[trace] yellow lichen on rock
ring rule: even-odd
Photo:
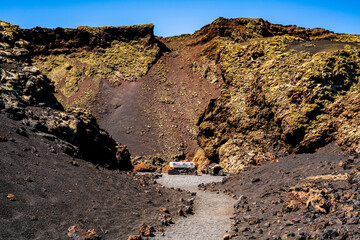
[[[196,165],[197,167],[197,171],[199,174],[206,171],[206,166],[210,164],[211,163],[209,159],[207,158],[206,158],[204,150],[203,151],[200,147],[195,154],[192,160]]]
[[[219,61],[227,86],[220,98],[204,112],[204,116],[200,128],[199,142],[205,153],[213,161],[218,161],[226,171],[240,171],[250,164],[257,164],[274,159],[277,155],[312,151],[335,139],[345,149],[360,152],[358,118],[356,114],[349,114],[359,107],[359,101],[355,99],[360,93],[359,89],[360,71],[360,48],[350,44],[325,41],[314,42],[313,46],[300,51],[295,50],[296,46],[306,41],[297,37],[284,35],[261,39],[255,39],[245,42],[237,42],[227,38],[218,38],[220,49]],[[344,108],[350,108],[346,113],[342,112]],[[254,151],[256,155],[251,156]]]
[[[57,96],[60,102],[64,103],[65,107],[85,107],[87,101],[91,101],[96,96],[101,80],[105,80],[115,86],[121,83],[121,81],[135,81],[147,73],[149,69],[158,57],[160,49],[156,44],[149,44],[150,39],[147,37],[142,39],[128,42],[115,40],[107,47],[99,47],[93,50],[82,50],[73,52],[69,54],[55,54],[35,56],[33,59],[34,63],[55,85],[56,89],[59,93]],[[72,98],[69,102],[66,100]]]

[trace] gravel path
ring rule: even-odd
[[[195,214],[182,218],[177,219],[176,223],[165,229],[165,236],[157,236],[153,239],[161,240],[165,239],[178,240],[196,240],[200,239],[215,240],[223,239],[222,238],[230,228],[231,223],[230,218],[233,213],[233,206],[235,202],[232,198],[222,194],[217,194],[213,192],[205,192],[198,190],[197,186],[201,183],[209,183],[222,181],[223,177],[208,176],[204,175],[200,176],[184,175],[170,175],[164,174],[162,178],[156,180],[157,182],[167,187],[173,187],[191,191],[197,193],[194,205],[194,210]]]

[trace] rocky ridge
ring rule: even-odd
[[[131,170],[130,155],[126,147],[115,142],[108,133],[100,129],[94,117],[86,111],[78,109],[74,109],[70,112],[66,113],[61,105],[54,96],[54,87],[46,77],[35,67],[31,63],[30,52],[27,48],[30,44],[25,40],[18,37],[18,27],[16,26],[1,22],[1,54],[0,58],[1,78],[0,92],[1,96],[0,101],[0,106],[1,112],[11,119],[22,122],[25,125],[31,127],[34,131],[38,131],[46,133],[48,138],[59,138],[63,147],[63,151],[74,157],[83,157],[88,160],[97,164],[111,168],[126,170]]]
[[[67,110],[75,107],[79,107],[92,110],[94,106],[88,102],[94,101],[100,90],[101,81],[107,80],[112,86],[120,85],[122,81],[135,81],[147,73],[150,67],[159,57],[162,51],[166,51],[166,48],[159,42],[155,38],[153,34],[153,25],[149,24],[147,25],[138,25],[126,27],[102,27],[98,28],[84,27],[79,27],[75,29],[50,29],[38,28],[21,30],[21,35],[26,41],[31,42],[31,56],[34,65],[38,67],[54,84],[57,90],[56,94],[57,98]]]
[[[205,156],[212,161],[217,162],[228,171],[240,171],[250,165],[260,164],[283,155],[294,153],[311,152],[335,140],[346,151],[359,152],[358,117],[356,113],[359,106],[356,100],[359,93],[359,37],[332,33],[322,29],[307,29],[290,26],[273,25],[263,20],[239,19],[220,19],[219,19],[194,34],[195,43],[205,45],[204,51],[210,58],[215,56],[221,69],[225,84],[221,96],[211,101],[199,119],[199,128],[198,143],[205,152]]]
[[[331,237],[346,238],[357,234],[355,226],[359,220],[358,172],[359,134],[359,65],[360,61],[359,36],[333,33],[323,29],[306,29],[294,26],[282,26],[259,19],[228,19],[220,18],[193,34],[167,38],[154,37],[152,25],[95,28],[81,27],[74,29],[21,29],[17,26],[0,21],[0,110],[4,124],[0,138],[4,149],[10,145],[13,151],[6,151],[6,163],[12,171],[25,172],[28,165],[24,163],[24,155],[30,159],[41,156],[28,139],[38,139],[41,147],[52,153],[61,151],[72,159],[71,166],[78,167],[80,163],[92,168],[76,158],[80,158],[111,169],[131,170],[130,152],[110,136],[103,127],[118,139],[126,140],[138,156],[131,161],[152,170],[166,166],[169,160],[195,161],[201,170],[211,163],[218,163],[227,172],[245,171],[244,175],[235,175],[220,186],[210,186],[213,190],[217,188],[239,200],[235,208],[233,231],[227,238],[264,237],[264,228],[275,226],[267,231],[267,238],[325,239]],[[325,161],[318,157],[311,160],[295,154],[315,152],[334,141],[344,152]],[[128,189],[136,188],[135,193],[143,196],[155,190],[142,183],[134,187],[131,182]],[[17,177],[16,184],[5,170],[8,190],[17,190],[23,176]],[[7,206],[21,195],[10,193],[0,200]],[[282,182],[271,176],[273,169],[279,170]],[[69,227],[69,235],[82,232],[75,227]],[[20,154],[16,141],[27,144]],[[33,163],[30,170],[36,175],[38,162]],[[296,232],[296,226],[304,227],[307,232]],[[246,198],[239,193],[245,191],[252,192]],[[305,228],[307,223],[315,224],[314,229]],[[263,218],[254,217],[254,212],[263,214]],[[144,233],[151,229],[144,223]],[[26,184],[34,181],[26,176]],[[45,168],[57,169],[42,163]],[[253,165],[264,165],[252,170]],[[259,198],[265,199],[259,203],[254,201]],[[168,220],[165,213],[161,221]],[[343,214],[343,209],[347,209],[349,214]],[[157,194],[163,195],[157,186]],[[304,160],[297,163],[296,157]],[[94,169],[87,172],[99,173]],[[264,189],[258,187],[262,182]]]
[[[355,35],[339,34],[323,29],[307,29],[295,26],[285,26],[270,23],[261,19],[231,19],[219,18],[193,34],[163,39],[153,36],[153,25],[139,25],[127,27],[79,27],[75,29],[21,29],[16,26],[3,23],[3,41],[13,46],[20,58],[27,58],[29,63],[36,66],[54,85],[57,99],[67,111],[71,112],[76,108],[86,109],[100,119],[100,125],[112,133],[116,139],[127,142],[139,158],[133,162],[145,163],[152,159],[160,158],[159,167],[165,166],[168,161],[190,159],[196,154],[195,161],[202,163],[217,162],[227,171],[238,172],[250,165],[261,164],[280,156],[295,153],[310,152],[335,140],[345,151],[359,151],[357,126],[359,62],[359,37]],[[199,118],[193,113],[202,111],[208,100],[207,106]],[[130,104],[127,98],[135,96],[136,100]],[[206,92],[197,91],[200,84]],[[201,148],[197,154],[196,134],[198,144]],[[178,124],[177,119],[183,119]]]

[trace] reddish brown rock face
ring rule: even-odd
[[[211,101],[200,117],[198,122],[199,128],[198,143],[210,160],[219,163],[227,171],[241,171],[251,165],[258,165],[284,155],[293,153],[312,152],[330,142],[335,141],[345,150],[359,152],[359,130],[355,123],[359,119],[350,112],[357,112],[358,106],[355,100],[359,92],[358,82],[360,76],[359,37],[337,34],[321,29],[306,29],[293,26],[274,25],[262,20],[240,19],[220,19],[204,27],[193,35],[194,44],[207,45],[205,53],[210,57],[215,56],[226,85],[220,97]]]
[[[6,53],[6,57],[0,56],[0,66],[2,74],[2,82],[0,85],[0,109],[7,114],[9,118],[16,120],[21,120],[23,124],[31,127],[36,131],[40,131],[51,136],[47,136],[57,142],[62,146],[62,151],[73,157],[82,157],[98,165],[114,169],[131,170],[130,155],[125,145],[120,145],[105,131],[100,128],[94,116],[84,109],[72,109],[67,112],[64,111],[63,107],[54,96],[54,87],[46,77],[36,68],[29,64],[32,54],[29,43],[22,39],[24,32],[16,27],[11,25],[8,26],[2,25],[1,37],[7,34],[13,35],[14,39],[4,39],[1,47],[3,52]],[[19,131],[19,133],[26,136],[26,133]]]
[[[133,171],[134,172],[155,172],[156,170],[156,166],[149,164],[138,164],[134,166]]]

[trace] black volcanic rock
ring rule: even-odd
[[[87,27],[83,26],[75,29],[58,28],[52,29],[41,28],[39,27],[31,29],[22,29],[20,32],[22,38],[27,41],[32,43],[32,54],[47,53],[54,51],[69,51],[81,48],[89,48],[89,49],[109,46],[115,40],[128,42],[150,36],[152,42],[156,41],[153,34],[154,25],[150,24],[146,25],[140,25],[120,27]]]
[[[19,121],[21,120],[23,124],[30,126],[36,131],[40,131],[54,135],[78,147],[84,158],[90,161],[103,166],[124,170],[130,170],[132,167],[130,161],[130,155],[126,147],[115,142],[106,131],[100,129],[94,117],[82,110],[76,109],[71,113],[66,113],[54,96],[54,87],[46,77],[35,67],[30,64],[29,51],[21,46],[30,45],[22,39],[16,39],[19,35],[19,29],[15,26],[1,22],[1,26],[2,30],[1,34],[3,41],[0,45],[1,52],[0,57],[1,80],[0,87],[0,105],[1,113],[12,119]]]

